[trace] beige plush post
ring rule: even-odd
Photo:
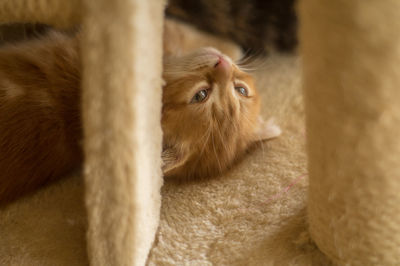
[[[83,142],[86,158],[85,167],[86,200],[89,226],[88,233],[88,248],[89,258],[92,265],[143,265],[153,241],[159,218],[160,199],[159,190],[162,183],[160,166],[161,142],[160,116],[161,110],[161,88],[162,28],[164,1],[119,0],[113,1],[101,0],[70,0],[66,1],[44,0],[15,0],[0,2],[0,22],[39,22],[64,27],[76,24],[82,17],[84,26],[82,50],[84,64],[82,108],[85,138]]]
[[[302,0],[300,4],[301,27],[300,32],[304,71],[304,87],[307,122],[307,133],[310,179],[308,209],[311,235],[320,249],[341,265],[398,265],[400,261],[400,0],[377,1],[369,0],[335,0],[331,1],[311,0]]]
[[[63,27],[68,27],[77,23],[80,21],[82,15],[81,0],[70,0],[66,1],[60,0],[4,0],[0,2],[0,23],[21,22],[30,22],[37,23],[37,22]]]
[[[93,265],[144,265],[158,225],[160,202],[159,190],[162,183],[160,166],[161,144],[161,136],[160,117],[161,113],[162,27],[164,2],[160,0],[147,1],[137,0],[86,0],[85,5],[87,12],[84,18],[84,30],[82,47],[84,61],[83,96],[85,163],[86,198],[89,225],[88,234],[89,258]]]

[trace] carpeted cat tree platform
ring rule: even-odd
[[[272,54],[255,74],[263,103],[263,117],[275,116],[284,131],[282,136],[255,149],[230,172],[221,177],[206,181],[183,183],[165,182],[161,189],[161,132],[160,128],[163,1],[117,0],[48,1],[42,0],[0,1],[0,22],[37,21],[65,27],[80,21],[84,24],[84,36],[82,44],[84,71],[82,100],[85,136],[83,143],[86,157],[83,181],[78,173],[0,210],[0,265],[183,265],[390,265],[398,265],[400,261],[400,107],[400,2],[396,0],[381,1],[359,0],[350,1],[340,0],[329,1],[303,0],[299,4],[302,64],[295,56]]]

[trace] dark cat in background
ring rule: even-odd
[[[272,49],[276,49],[282,51],[293,51],[297,44],[296,30],[297,28],[297,20],[295,12],[295,0],[212,0],[169,0],[166,10],[167,17],[173,18],[191,24],[201,30],[232,40],[241,46],[246,52],[253,53],[262,53]],[[17,25],[4,25],[0,26],[0,44],[5,41],[11,42],[43,35],[50,27],[40,24],[19,24]]]
[[[167,16],[179,19],[194,25],[199,29],[233,40],[241,46],[246,51],[258,53],[267,51],[271,48],[283,51],[291,51],[296,47],[297,41],[296,33],[297,25],[297,20],[295,12],[295,0],[216,0],[169,0],[166,12]]]

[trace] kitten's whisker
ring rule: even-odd
[[[232,118],[233,117],[228,116],[230,115],[225,114],[225,118],[229,121],[232,126],[233,124],[234,130],[234,132],[240,132],[238,127],[237,123],[234,122]]]
[[[243,57],[243,58],[236,62],[236,64],[242,71],[249,72],[254,72],[265,67],[269,62],[269,61],[262,52],[258,53],[252,54],[251,55]]]
[[[209,126],[207,131],[205,135],[207,134],[207,137],[204,143],[200,152],[199,158],[200,156],[201,158],[201,156],[204,152],[205,148],[208,143],[211,133],[211,126]]]
[[[220,130],[218,130],[217,131],[220,137],[221,143],[223,143],[224,138],[222,136],[220,131],[221,131],[221,129],[222,129],[220,124],[218,120],[215,117],[213,113],[213,117],[218,126],[218,127]],[[227,149],[227,146],[225,145],[221,145],[223,146],[226,153],[229,154],[230,154]]]
[[[221,172],[222,174],[222,168],[217,154],[214,141],[214,136],[213,131],[211,131],[212,139],[213,148],[215,156],[216,159],[218,164],[220,174]]]
[[[245,112],[243,112],[243,118],[253,127],[256,125],[256,121],[252,121],[247,117]]]
[[[261,53],[257,54],[258,53],[254,53],[248,52],[244,54],[244,56],[237,61],[240,64],[246,64],[251,63],[255,59],[261,55]]]
[[[200,142],[204,139],[202,138],[205,138],[211,128],[210,126],[209,126],[203,135],[203,136],[198,139],[199,143]]]

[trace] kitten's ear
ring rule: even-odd
[[[183,165],[187,160],[187,156],[184,155],[179,153],[175,148],[167,147],[169,148],[165,148],[162,152],[162,157],[163,163],[162,170],[164,174],[165,175],[166,175],[171,171]]]
[[[254,138],[255,141],[264,140],[270,139],[278,137],[281,133],[282,132],[279,126],[275,123],[274,118],[270,118],[268,121],[264,121],[262,117],[260,115],[258,118],[258,126],[255,131]]]

